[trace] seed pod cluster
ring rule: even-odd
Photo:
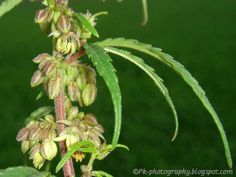
[[[35,87],[43,83],[44,85],[45,91],[48,95],[50,99],[54,99],[55,97],[59,95],[60,89],[62,86],[63,88],[62,76],[61,71],[63,71],[59,68],[60,66],[60,59],[56,58],[56,59],[48,54],[44,53],[39,55],[33,59],[33,62],[38,64],[38,69],[33,75],[31,79],[31,86],[34,87]]]
[[[39,121],[32,120],[23,128],[19,131],[17,135],[16,140],[21,143],[22,152],[25,153],[29,150],[30,155],[30,159],[32,159],[35,167],[40,169],[43,165],[46,159],[47,160],[51,160],[56,156],[57,152],[57,147],[53,139],[57,136],[56,131],[56,126],[54,121],[54,117],[52,115],[48,115]]]
[[[78,71],[76,77],[75,77],[70,80],[69,80],[67,88],[68,97],[69,97],[71,101],[76,102],[78,102],[81,107],[84,106],[88,106],[92,104],[95,101],[97,93],[96,82],[96,74],[94,70],[91,67],[83,65],[79,65],[81,66],[78,66]]]
[[[105,140],[104,139],[103,135],[104,131],[103,127],[98,123],[96,117],[92,114],[86,114],[84,117],[79,119],[77,115],[74,119],[64,122],[67,126],[59,135],[58,137],[53,140],[56,141],[65,141],[67,147],[69,150],[71,146],[81,141],[86,141],[84,140],[90,141],[97,147],[98,147],[102,144],[101,140]],[[81,161],[83,159],[84,155],[79,152],[76,152],[73,157],[77,160]]]

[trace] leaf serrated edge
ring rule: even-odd
[[[115,148],[118,143],[121,127],[121,116],[122,112],[121,107],[121,95],[117,77],[115,73],[116,70],[114,68],[111,62],[112,60],[110,57],[103,48],[93,44],[89,45],[90,44],[85,44],[84,47],[88,56],[91,60],[94,65],[100,76],[102,76],[109,90],[111,95],[114,108],[115,116],[115,121],[114,132],[113,136],[112,143],[113,148]],[[106,62],[106,63],[109,67],[109,68],[105,68],[101,62],[99,66],[98,65],[98,61],[102,62]],[[104,75],[104,72],[108,70],[110,68],[110,75]],[[110,83],[110,79],[114,80],[114,83]],[[115,91],[112,90],[116,89],[115,90]],[[114,84],[116,85],[111,85]],[[116,88],[111,88],[114,87]]]
[[[175,107],[171,98],[169,94],[169,92],[166,86],[164,85],[163,80],[162,78],[161,78],[154,72],[155,70],[149,66],[140,58],[127,51],[111,47],[105,47],[104,49],[109,52],[113,54],[117,55],[124,58],[133,63],[143,70],[154,82],[155,84],[159,89],[165,98],[169,105],[171,109],[174,116],[175,124],[176,125],[173,137],[172,136],[172,141],[174,141],[178,133],[178,130],[179,126],[177,113]]]
[[[133,49],[151,56],[159,60],[177,72],[184,80],[193,90],[194,92],[198,97],[204,106],[208,111],[211,115],[217,127],[223,142],[224,147],[225,151],[225,155],[229,166],[231,169],[233,164],[230,150],[226,135],[223,127],[217,114],[206,96],[204,91],[196,80],[183,65],[173,59],[173,57],[163,52],[160,48],[156,48],[149,44],[145,44],[133,39],[117,38],[114,39],[110,38],[100,42],[96,42],[96,44],[102,47],[123,47]]]

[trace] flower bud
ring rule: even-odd
[[[76,101],[77,99],[77,92],[79,91],[75,82],[69,82],[68,87],[68,95],[71,101]]]
[[[87,84],[83,90],[82,95],[83,103],[87,106],[91,105],[95,100],[97,92],[97,89],[95,85],[93,84]]]
[[[44,8],[46,9],[39,10],[36,12],[35,21],[37,23],[45,23],[49,20],[48,19],[50,13],[48,8]]]
[[[50,99],[53,99],[59,95],[61,86],[61,79],[59,75],[56,75],[58,76],[54,79],[51,79],[48,84],[48,94]]]
[[[26,140],[29,133],[29,132],[28,128],[22,128],[18,133],[16,139],[18,142]]]
[[[41,71],[37,70],[38,71],[35,71],[31,79],[31,87],[35,87],[39,85],[43,82],[43,79]]]
[[[33,163],[34,167],[40,169],[43,165],[45,160],[39,151],[38,153],[36,153],[33,157]]]
[[[72,134],[68,134],[70,135],[67,135],[66,140],[66,145],[68,149],[73,145],[78,142],[79,142],[79,138],[78,134],[77,136]]]
[[[44,69],[45,70],[43,70],[46,76],[50,75],[54,73],[55,73],[56,69],[56,64],[51,61],[49,61],[45,64]]]
[[[32,61],[35,63],[39,63],[49,57],[50,57],[50,55],[46,53],[43,53],[35,57]]]
[[[86,76],[83,74],[79,74],[76,80],[77,85],[80,90],[81,90],[85,87],[86,83]]]
[[[76,97],[78,102],[81,108],[83,106],[83,102],[82,97],[80,90],[77,90],[77,92]]]
[[[76,151],[72,156],[76,161],[77,163],[78,161],[83,162],[81,161],[85,158],[85,154],[82,152]]]
[[[45,116],[45,118],[44,118],[48,123],[53,124],[54,124],[54,119],[53,115],[49,114],[50,115]]]
[[[65,99],[64,106],[66,112],[68,112],[70,109],[72,105],[70,100],[67,96]]]
[[[91,126],[94,126],[98,124],[97,120],[95,116],[96,115],[94,115],[90,113],[88,115],[87,113],[85,117],[84,118],[85,123],[86,123]]]
[[[56,142],[46,140],[44,141],[42,142],[44,143],[42,143],[40,151],[43,157],[48,160],[51,160],[56,156],[57,152],[57,147],[55,143]]]
[[[61,32],[65,33],[69,32],[70,28],[71,28],[71,24],[69,18],[64,15],[61,15],[58,20],[57,25],[59,29]]]
[[[78,107],[73,107],[69,110],[67,119],[70,120],[74,119],[76,117],[78,113],[79,112]]]
[[[32,148],[39,143],[39,140],[30,140],[29,143],[30,148]]]
[[[26,141],[22,141],[21,144],[21,149],[23,153],[25,153],[29,150],[30,146],[29,141],[25,140]]]
[[[34,126],[36,127],[31,128],[30,131],[29,136],[29,140],[38,140],[40,138],[41,134],[42,133],[41,128]]]
[[[96,85],[96,73],[94,69],[88,66],[85,68],[86,74],[86,76],[87,82],[92,84]]]

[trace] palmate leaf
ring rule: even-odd
[[[110,47],[106,47],[105,50],[109,52],[122,57],[126,59],[135,64],[150,76],[153,80],[155,84],[160,90],[161,92],[165,97],[168,103],[172,110],[175,120],[176,127],[175,130],[174,135],[172,139],[172,141],[176,138],[178,131],[178,126],[179,126],[177,113],[176,112],[175,107],[169,94],[168,90],[164,84],[162,78],[161,78],[155,73],[153,68],[152,68],[146,64],[144,62],[141,58],[138,57],[133,55],[129,52],[115,48]]]
[[[0,6],[0,18],[2,16],[9,11],[22,2],[24,0],[6,0],[2,2]]]
[[[232,160],[230,151],[226,135],[223,127],[217,114],[206,96],[204,91],[199,84],[195,78],[187,71],[183,65],[176,61],[169,55],[165,53],[163,53],[161,49],[153,47],[151,45],[138,42],[137,40],[120,38],[115,38],[117,39],[108,39],[101,42],[97,42],[96,44],[102,47],[123,47],[133,49],[142,52],[151,56],[159,60],[177,72],[192,89],[201,101],[202,103],[211,115],[218,129],[222,139],[224,145],[225,151],[225,153],[229,167],[232,168]]]
[[[112,144],[114,148],[115,148],[118,142],[120,134],[121,124],[121,94],[118,82],[118,79],[115,73],[115,70],[111,62],[111,60],[110,56],[106,53],[104,49],[96,45],[92,44],[91,45],[85,44],[84,46],[87,54],[93,63],[96,68],[96,69],[100,76],[102,76],[110,92],[112,99],[114,108],[115,116],[115,124],[113,137]]]
[[[60,171],[61,167],[62,169],[68,159],[71,158],[71,157],[75,152],[79,150],[80,152],[93,153],[96,151],[95,146],[94,148],[94,144],[89,141],[83,141],[79,142],[73,145],[63,157],[58,164],[56,168],[56,173]]]
[[[21,167],[11,167],[4,170],[0,170],[0,177],[56,177],[52,175],[48,172],[41,172],[33,168],[29,167],[23,167],[19,166]]]

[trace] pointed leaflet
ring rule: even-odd
[[[56,168],[56,173],[59,172],[62,167],[63,169],[63,167],[68,159],[71,158],[71,157],[75,152],[79,150],[81,152],[85,152],[92,153],[96,151],[95,146],[94,148],[94,144],[89,141],[82,141],[80,142],[75,144],[71,146],[67,153],[63,157],[58,164]]]
[[[91,32],[94,36],[99,37],[99,35],[95,28],[94,27],[91,23],[84,15],[79,13],[76,17],[77,17],[80,22]]]
[[[6,0],[2,2],[0,6],[0,18],[2,16],[9,11],[22,2],[24,0]]]
[[[104,50],[104,49],[96,45],[92,44],[91,45],[85,44],[86,53],[87,53],[96,68],[97,72],[102,76],[110,92],[112,99],[114,107],[115,117],[115,122],[114,133],[112,143],[113,147],[115,148],[118,142],[121,126],[121,95],[117,77],[115,73],[115,70],[111,62],[111,58],[110,57]]]
[[[225,153],[229,167],[232,168],[232,160],[230,151],[226,135],[222,125],[218,116],[208,99],[205,94],[205,93],[195,78],[187,71],[183,65],[176,61],[169,55],[163,52],[162,51],[161,49],[153,47],[151,45],[138,42],[137,40],[127,39],[121,38],[118,38],[114,39],[108,39],[104,41],[96,43],[98,45],[104,47],[108,47],[112,46],[119,47],[123,47],[133,49],[147,54],[159,60],[167,65],[178,73],[193,90],[198,97],[201,101],[202,103],[211,115],[220,133],[224,145],[225,151]]]
[[[174,115],[175,121],[176,126],[173,138],[172,139],[173,142],[176,137],[178,132],[178,119],[174,104],[173,103],[168,91],[163,82],[162,78],[161,78],[155,73],[153,68],[152,68],[146,64],[144,62],[141,58],[138,57],[133,55],[129,52],[115,48],[110,47],[106,47],[105,50],[111,53],[115,54],[124,58],[128,60],[136,65],[149,75],[153,80],[155,84],[160,90],[161,92],[165,97],[168,103],[171,108]]]

